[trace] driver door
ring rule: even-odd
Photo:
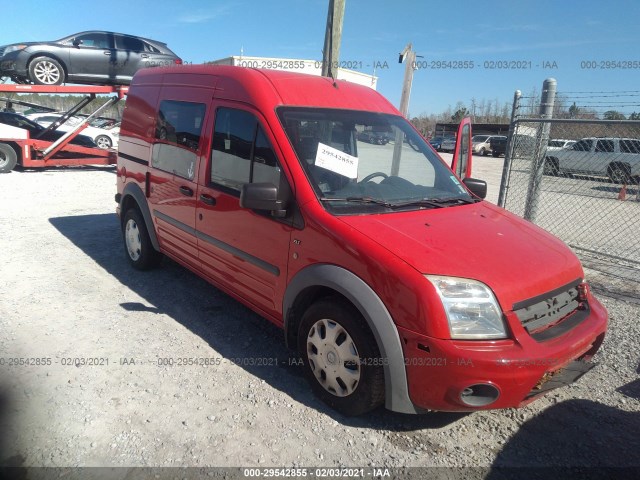
[[[471,140],[472,134],[471,121],[470,117],[465,117],[461,122],[458,128],[456,139],[456,143],[451,164],[451,168],[461,180],[471,176],[472,172],[472,147]]]

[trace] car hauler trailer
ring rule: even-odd
[[[89,122],[104,110],[124,97],[128,91],[128,86],[51,86],[8,84],[0,84],[0,93],[35,93],[58,94],[87,94],[84,98],[57,121],[33,137],[27,129],[11,129],[15,133],[8,135],[0,132],[0,173],[10,172],[17,165],[29,168],[40,168],[54,166],[98,165],[110,165],[116,163],[116,152],[95,147],[89,147],[70,143],[87,127]],[[96,94],[111,94],[116,94],[74,128],[54,141],[42,139],[47,132],[54,131],[69,118],[96,99]],[[19,97],[6,100],[14,104],[21,104]]]

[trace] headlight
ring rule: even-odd
[[[27,48],[28,45],[21,44],[17,44],[15,45],[10,45],[6,47],[4,53],[6,54],[11,52],[23,50],[23,49]]]
[[[448,319],[450,333],[452,339],[501,339],[507,336],[500,308],[491,290],[483,283],[473,280],[461,278],[430,275],[425,276],[433,284],[442,302]]]

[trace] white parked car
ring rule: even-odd
[[[117,148],[119,136],[119,127],[102,128],[91,125],[100,123],[90,122],[89,126],[82,130],[82,134],[91,137],[98,146],[105,149],[112,148]],[[38,113],[27,115],[28,118],[45,127],[47,127],[54,122],[61,118],[63,114],[59,113]],[[56,130],[65,132],[71,130],[84,119],[78,116],[73,116]]]
[[[575,173],[606,176],[616,183],[625,184],[630,183],[632,178],[640,178],[640,140],[628,138],[599,138],[594,137],[581,139],[568,148],[563,148],[551,152],[547,151],[544,169],[544,173],[550,175],[557,175],[563,173]]]

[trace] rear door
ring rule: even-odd
[[[144,66],[144,62],[149,58],[149,53],[145,52],[145,42],[136,37],[125,35],[116,35],[115,40],[118,69],[118,78],[121,80],[126,80],[130,81],[136,71]]]
[[[452,159],[451,168],[461,180],[472,175],[472,146],[471,139],[472,135],[471,120],[468,116],[461,121],[461,122],[458,128],[455,148]]]
[[[274,138],[267,124],[258,112],[244,105],[222,103],[216,108],[212,136],[212,145],[207,166],[198,191],[196,216],[199,253],[202,268],[210,280],[240,296],[261,310],[268,316],[278,318],[281,313],[281,301],[286,287],[287,265],[292,228],[292,220],[272,217],[269,212],[259,212],[241,208],[239,202],[242,185],[246,183],[271,183],[279,187],[281,191],[291,190],[282,169],[281,156]]]
[[[205,142],[203,133],[208,106],[213,90],[205,89],[164,86],[161,91],[157,113],[151,159],[151,175],[149,200],[161,248],[172,257],[197,269],[199,265],[195,227],[197,177],[200,156]]]

